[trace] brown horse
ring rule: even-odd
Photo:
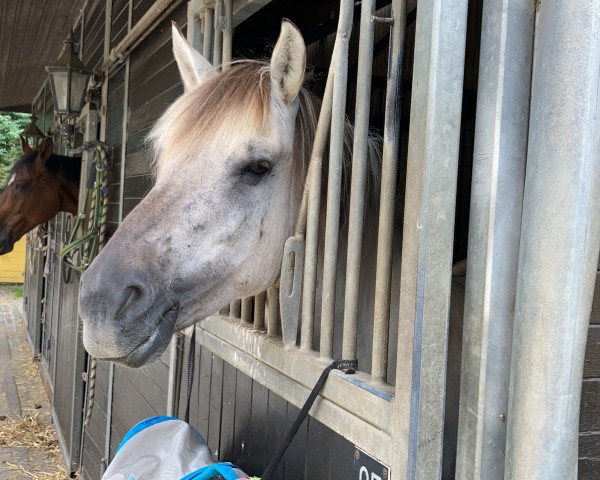
[[[8,180],[0,196],[0,255],[10,252],[16,242],[26,233],[35,227],[49,220],[60,211],[77,214],[81,163],[81,159],[53,154],[53,141],[49,138],[44,138],[38,150],[33,150],[23,139],[21,143],[24,155],[14,166],[9,175]]]

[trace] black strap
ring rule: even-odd
[[[194,377],[195,363],[196,330],[196,327],[193,327],[193,332],[191,336],[190,344],[188,356],[187,389],[186,407],[184,420],[189,424],[191,397]]]
[[[347,373],[354,373],[358,367],[358,360],[336,360],[329,365],[321,374],[318,380],[299,413],[289,431],[283,443],[272,458],[261,477],[262,480],[269,480],[277,468],[289,446],[293,440],[301,425],[307,416],[318,395],[324,386],[330,372],[334,369],[342,370]]]

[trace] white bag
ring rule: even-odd
[[[245,473],[228,463],[215,463],[205,440],[198,431],[185,422],[174,417],[160,416],[147,419],[139,423],[128,432],[117,449],[116,455],[101,480],[203,480],[216,479],[233,480],[247,477]]]

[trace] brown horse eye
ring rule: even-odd
[[[27,187],[27,185],[23,182],[15,182],[13,186],[13,190],[16,192],[24,191]]]

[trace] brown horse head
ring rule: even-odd
[[[66,157],[53,154],[53,141],[49,138],[45,138],[38,149],[34,151],[22,138],[21,143],[24,154],[11,170],[6,184],[0,196],[0,255],[10,252],[16,241],[33,228],[49,220],[60,211],[76,214],[78,205],[79,180],[81,168],[81,162],[79,158]]]

